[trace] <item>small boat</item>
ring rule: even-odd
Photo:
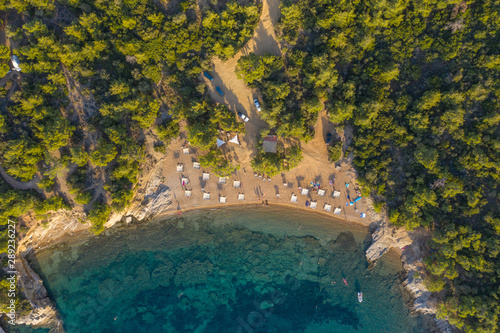
[[[344,281],[345,285],[349,285],[348,284],[345,278],[343,278],[343,283]]]
[[[363,293],[362,292],[358,292],[358,301],[361,303],[363,300]]]

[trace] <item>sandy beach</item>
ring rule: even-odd
[[[345,205],[358,197],[354,171],[345,160],[340,163],[340,169],[328,161],[327,148],[323,138],[325,132],[330,131],[324,114],[316,126],[316,137],[307,143],[302,143],[304,158],[298,167],[268,179],[266,176],[255,174],[250,165],[250,158],[256,152],[246,145],[244,137],[252,134],[248,133],[241,139],[242,145],[227,143],[221,148],[228,159],[239,162],[240,168],[227,177],[221,179],[208,169],[194,167],[201,154],[197,149],[189,146],[184,133],[168,147],[166,155],[155,153],[159,160],[144,179],[148,182],[140,185],[146,192],[155,190],[158,182],[168,186],[172,196],[172,205],[165,214],[180,214],[189,210],[214,207],[220,208],[242,204],[284,205],[322,212],[331,216],[366,225],[371,223],[372,208],[367,198],[362,198],[353,205]],[[318,189],[326,191],[323,196],[313,189],[311,182],[320,184]],[[342,210],[339,215],[332,214],[336,207]],[[333,198],[334,191],[340,191],[340,197]],[[331,205],[331,212],[325,211],[325,205]],[[308,189],[307,195],[303,195],[301,189]],[[298,202],[291,202],[292,196],[296,196]],[[316,209],[310,208],[312,202],[316,203]],[[366,218],[361,218],[361,213],[366,213]],[[305,207],[307,201],[310,207]],[[178,172],[178,167],[183,170]],[[245,195],[242,201],[241,195]]]

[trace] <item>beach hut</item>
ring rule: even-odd
[[[191,198],[192,193],[193,192],[189,190],[185,190],[185,196],[189,198],[190,196]]]
[[[341,211],[341,209],[339,208],[335,208],[334,213],[335,214],[340,215]]]
[[[189,148],[183,148],[183,154],[187,154],[186,155],[190,153]]]
[[[219,184],[226,184],[226,178],[224,177],[219,177]]]
[[[189,182],[187,178],[183,177],[182,177],[181,181],[182,185],[183,186],[187,185]]]
[[[329,204],[325,204],[324,206],[324,210],[328,212],[332,212],[331,211],[332,206]]]
[[[333,194],[334,199],[335,198],[339,198],[341,193],[340,191],[334,191]]]
[[[325,190],[319,189],[317,194],[320,196],[325,196],[326,191]]]
[[[226,197],[224,196],[220,196],[219,201],[221,203],[226,203]]]
[[[238,188],[242,187],[241,186],[241,182],[239,181],[235,181],[237,180],[233,181],[233,187]]]
[[[311,202],[310,207],[310,208],[315,209],[316,209],[317,205],[317,202]]]
[[[200,163],[198,162],[193,162],[193,168],[196,169],[200,169]]]
[[[179,172],[183,172],[183,164],[178,164],[176,169],[178,173]]]
[[[238,200],[243,201],[245,200],[245,198],[244,194],[238,194]]]
[[[203,199],[208,200],[210,199],[210,193],[204,193],[203,195]]]
[[[277,141],[278,137],[275,135],[270,135],[268,136],[263,138],[262,144],[262,148],[265,153],[276,153],[277,151]]]
[[[292,194],[291,198],[291,202],[295,202],[296,204],[297,200],[297,196],[294,194]]]
[[[304,189],[306,188],[302,189],[301,194],[304,195],[308,195],[308,189]]]
[[[202,180],[208,181],[210,177],[209,173],[205,173],[204,171],[202,178]]]

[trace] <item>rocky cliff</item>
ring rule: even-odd
[[[392,248],[396,249],[402,253],[401,257],[405,274],[402,282],[402,286],[410,298],[409,306],[411,311],[416,314],[427,315],[436,315],[436,301],[432,294],[425,286],[423,282],[425,275],[425,270],[423,260],[426,240],[430,237],[429,233],[423,228],[419,228],[409,232],[402,228],[391,227],[384,215],[371,212],[373,220],[377,221],[376,226],[372,233],[372,243],[366,251],[366,256],[369,263],[373,266],[380,257],[386,253]],[[435,318],[435,327],[438,332],[443,332],[450,333],[457,330],[446,321],[439,320]]]
[[[17,318],[16,323],[19,324],[29,325],[33,327],[46,327],[50,328],[50,333],[60,333],[64,332],[62,321],[55,305],[48,297],[47,291],[43,284],[43,281],[36,272],[34,272],[28,264],[23,254],[20,254],[16,261],[16,269],[18,273],[18,283],[33,307],[33,311],[28,315],[23,317]]]

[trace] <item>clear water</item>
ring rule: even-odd
[[[262,207],[235,208],[187,213],[161,221],[128,227],[39,253],[31,259],[35,269],[41,274],[62,315],[67,332],[146,332],[245,333],[300,332],[314,333],[327,332],[423,332],[417,323],[421,318],[410,317],[399,290],[397,274],[402,268],[397,259],[386,258],[370,271],[364,256],[368,233],[367,228],[316,214],[293,209]],[[356,296],[360,289],[364,295],[364,301],[360,304]],[[343,284],[344,277],[349,285]]]

